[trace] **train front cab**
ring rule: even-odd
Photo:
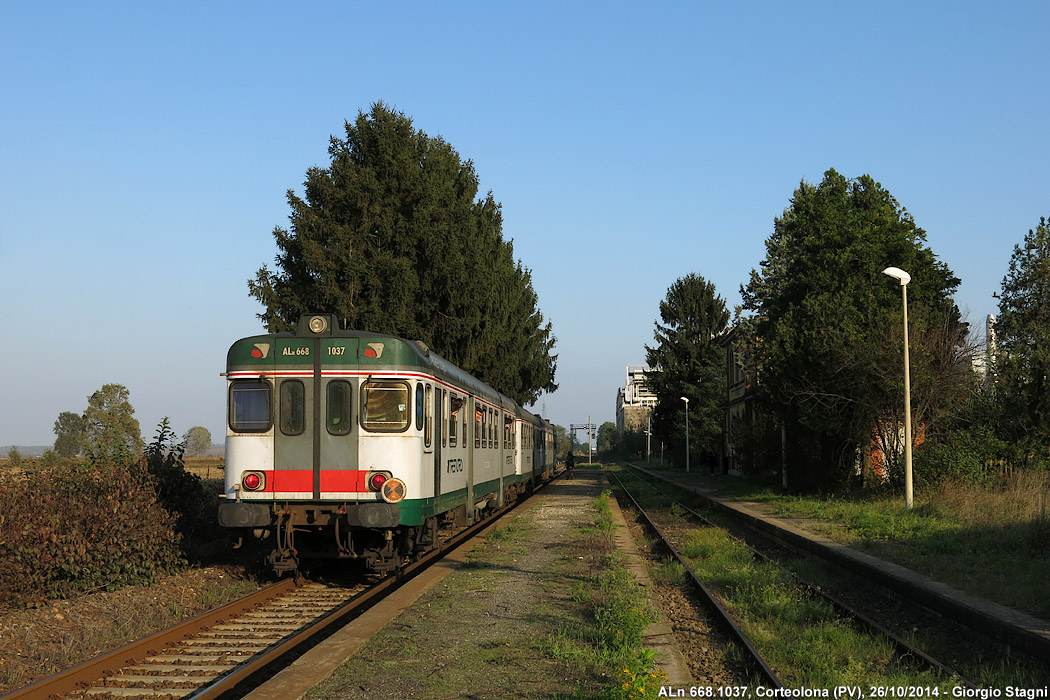
[[[422,525],[422,504],[433,485],[420,477],[420,431],[413,430],[411,373],[371,373],[361,368],[361,359],[379,361],[391,339],[371,339],[334,331],[336,319],[318,314],[301,319],[297,333],[247,338],[233,344],[228,355],[228,414],[226,488],[219,510],[220,524],[253,532],[258,537],[271,539],[274,549],[270,562],[278,572],[297,568],[300,554],[316,558],[369,556],[372,568],[383,569],[406,544],[395,539],[421,535],[412,526]],[[399,360],[397,349],[393,347],[386,360]]]

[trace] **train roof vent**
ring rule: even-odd
[[[299,317],[296,333],[299,336],[329,336],[334,333],[332,332],[339,329],[338,320],[335,314],[305,314]]]

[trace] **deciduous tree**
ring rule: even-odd
[[[888,266],[900,267],[912,275],[908,287],[914,426],[928,424],[967,396],[966,328],[951,297],[960,281],[926,244],[926,234],[890,193],[866,174],[852,181],[829,169],[817,186],[802,181],[766,243],[767,255],[741,291],[745,310],[750,311],[751,353],[758,370],[758,379],[781,419],[807,437],[797,440],[817,448],[804,457],[814,484],[825,485],[843,479],[856,462],[859,449],[870,441],[875,426],[899,425],[903,417],[903,330],[900,286],[881,272]],[[897,431],[882,431],[883,438]]]
[[[88,456],[97,461],[113,461],[126,460],[138,456],[142,451],[142,444],[139,422],[134,417],[134,410],[129,400],[129,391],[125,386],[117,384],[106,384],[88,398],[88,406],[84,413],[85,429],[85,437],[84,450]]]
[[[185,450],[190,455],[198,458],[207,452],[211,445],[212,437],[210,431],[201,426],[194,426],[189,429],[184,437]]]
[[[67,411],[61,413],[55,422],[53,430],[57,437],[54,446],[55,453],[64,458],[71,458],[77,456],[83,448],[85,436],[86,422],[83,416],[77,413]]]

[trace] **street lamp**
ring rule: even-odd
[[[682,396],[684,397],[680,397],[685,403],[685,420],[686,454],[686,472],[690,472],[689,463],[690,458],[689,453],[689,419],[688,412],[689,398]]]
[[[888,267],[881,272],[900,281],[902,291],[904,331],[904,390],[905,428],[905,477],[906,507],[910,510],[913,506],[912,444],[910,394],[910,374],[908,328],[907,307],[907,285],[911,280],[911,276],[906,272],[896,267]]]

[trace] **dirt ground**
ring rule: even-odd
[[[210,567],[201,569],[195,568],[165,577],[150,586],[131,586],[112,592],[100,592],[48,603],[36,608],[0,611],[0,695],[4,694],[146,635],[245,594],[258,586],[235,567]]]
[[[611,681],[596,674],[580,648],[571,641],[571,628],[585,625],[584,608],[578,600],[584,582],[599,567],[605,552],[598,533],[584,531],[595,520],[591,505],[603,488],[596,480],[584,480],[578,470],[575,481],[557,480],[547,491],[519,510],[513,521],[499,525],[504,534],[489,537],[473,554],[467,566],[449,575],[396,618],[308,697],[344,700],[401,700],[407,698],[536,698],[567,697],[579,689],[594,691]]]

